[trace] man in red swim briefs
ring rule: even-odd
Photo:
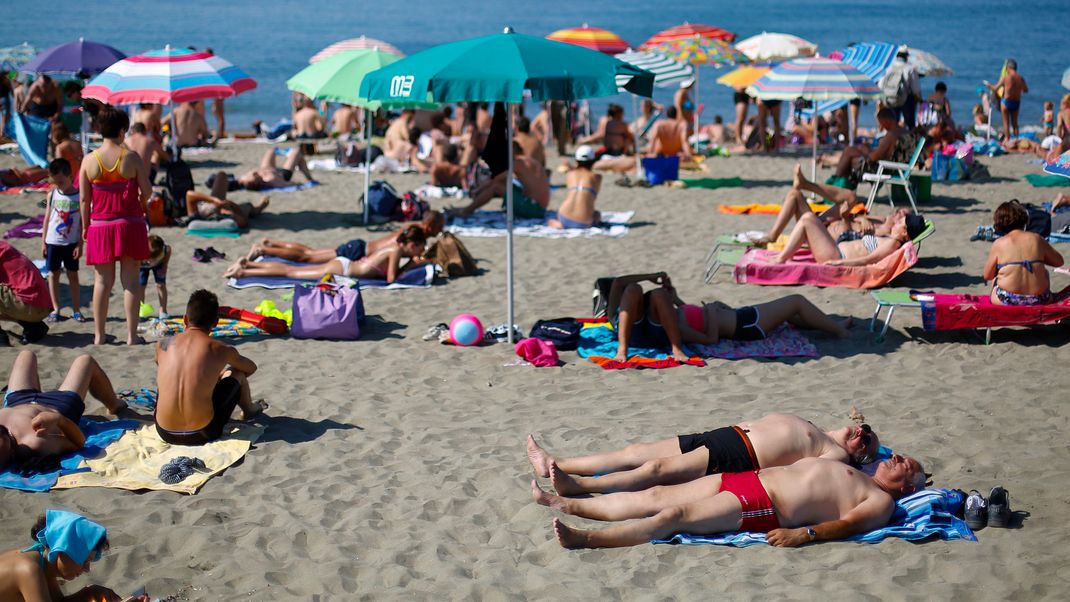
[[[765,532],[769,543],[781,547],[793,547],[820,540],[836,540],[880,528],[888,524],[895,507],[895,500],[925,487],[926,476],[920,463],[909,457],[895,455],[879,465],[873,477],[835,461],[819,458],[805,458],[791,465],[722,475],[712,475],[683,484],[649,489],[643,491],[614,493],[590,498],[567,498],[546,493],[532,480],[532,495],[536,502],[576,516],[605,521],[640,519],[623,525],[597,530],[581,530],[570,527],[555,518],[553,524],[556,537],[564,548],[625,547],[667,538],[677,533],[706,535],[739,530]]]

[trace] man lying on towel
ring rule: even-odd
[[[43,391],[39,376],[37,357],[32,351],[24,350],[17,357],[12,367],[3,406],[0,410],[0,470],[12,462],[29,469],[42,459],[54,457],[79,449],[84,445],[85,437],[77,425],[85,410],[85,400],[88,392],[101,401],[111,414],[127,418],[138,417],[116,394],[108,377],[92,356],[83,354],[73,361],[63,382],[57,390]]]
[[[704,535],[735,531],[766,532],[768,543],[781,547],[793,547],[820,540],[836,540],[884,527],[889,523],[895,508],[895,500],[925,488],[926,476],[920,463],[912,458],[894,455],[879,465],[873,477],[836,461],[822,458],[805,458],[787,466],[712,475],[687,483],[632,492],[615,493],[589,498],[567,498],[547,493],[532,481],[532,493],[536,502],[576,516],[607,521],[637,520],[623,525],[597,530],[582,530],[570,527],[555,518],[552,524],[558,541],[565,549],[633,546],[681,533]]]
[[[241,406],[243,419],[249,419],[261,413],[267,407],[263,402],[251,400],[248,377],[257,371],[257,365],[234,349],[209,335],[218,321],[219,304],[215,294],[203,289],[194,292],[189,298],[184,319],[185,331],[161,340],[156,349],[158,395],[155,419],[157,432],[163,440],[174,445],[202,445],[220,438],[235,408]]]
[[[635,443],[619,450],[582,457],[556,458],[538,445],[531,434],[527,440],[527,455],[537,475],[551,478],[557,494],[572,495],[642,490],[653,486],[686,483],[712,474],[756,470],[768,467],[789,465],[803,458],[824,458],[848,464],[863,465],[875,458],[880,446],[878,437],[867,424],[851,425],[832,431],[822,431],[812,423],[796,415],[775,413],[755,420],[696,434],[689,434],[650,443]]]

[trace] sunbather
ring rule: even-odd
[[[212,180],[212,191],[211,195],[192,190],[187,191],[185,202],[189,219],[215,219],[221,217],[230,217],[241,228],[249,227],[251,219],[260,215],[268,206],[270,199],[269,195],[264,195],[256,206],[249,202],[237,203],[227,200],[228,186],[227,174],[219,171]]]
[[[315,249],[301,243],[276,240],[266,238],[258,243],[254,243],[245,258],[251,261],[261,256],[271,256],[302,263],[321,264],[329,262],[338,257],[343,257],[355,262],[367,255],[373,255],[384,248],[395,245],[398,237],[405,230],[397,230],[380,238],[367,242],[362,239],[354,239],[346,242],[335,248],[323,248]],[[429,240],[442,232],[445,225],[445,216],[437,210],[431,210],[419,225],[424,230],[425,238]]]
[[[900,126],[895,110],[887,108],[881,108],[876,115],[879,126],[885,133],[877,147],[872,150],[864,146],[854,146],[845,148],[838,156],[826,157],[825,160],[836,160],[835,176],[843,179],[853,187],[860,183],[864,173],[875,173],[879,162],[883,160],[909,163],[918,141],[918,135]]]
[[[1046,266],[1061,267],[1064,262],[1062,256],[1040,235],[1025,230],[1028,220],[1028,212],[1016,199],[1000,204],[994,212],[993,225],[996,231],[1004,234],[992,244],[984,269],[984,279],[993,281],[991,299],[993,303],[1007,305],[1039,305],[1048,303],[1052,300],[1049,277]]]
[[[385,246],[372,254],[364,256],[355,261],[340,255],[324,263],[307,266],[297,266],[274,262],[253,262],[244,257],[230,267],[223,275],[228,278],[259,277],[279,277],[309,280],[318,280],[328,275],[336,275],[357,278],[382,279],[391,284],[403,273],[413,266],[422,265],[422,254],[425,250],[426,238],[424,231],[419,225],[411,225],[398,234],[395,245]],[[414,258],[418,260],[401,267],[401,261],[405,258]]]
[[[556,220],[552,218],[547,221],[548,225],[554,228],[569,229],[569,228],[580,229],[588,228],[600,222],[601,215],[594,208],[601,184],[602,176],[593,172],[592,168],[596,161],[596,154],[593,148],[587,145],[582,145],[576,149],[575,155],[578,165],[566,174],[566,185],[567,195],[557,212]]]
[[[258,167],[244,174],[238,179],[238,183],[247,190],[258,190],[290,186],[295,170],[299,170],[309,182],[316,182],[308,168],[303,150],[298,147],[289,150],[286,156],[286,160],[282,168],[275,167],[276,155],[274,148],[268,149],[262,158]]]
[[[886,526],[892,517],[896,499],[925,488],[926,477],[921,464],[912,458],[895,455],[879,465],[872,478],[837,461],[820,458],[804,458],[791,465],[706,476],[687,483],[577,499],[545,493],[533,479],[531,489],[535,501],[568,514],[604,521],[638,520],[621,526],[586,531],[570,527],[555,518],[553,526],[557,540],[564,548],[595,548],[632,546],[682,533],[706,535],[739,530],[765,533],[770,544],[780,547],[794,547],[815,541],[840,539]]]
[[[537,444],[530,434],[527,440],[527,456],[537,475],[551,478],[555,489],[561,495],[643,490],[653,486],[684,483],[712,474],[790,465],[801,458],[818,457],[861,466],[873,460],[880,446],[877,436],[868,425],[851,425],[832,431],[823,432],[810,422],[798,416],[774,413],[755,420],[702,433],[684,435],[651,443],[636,443],[615,451],[580,457],[557,459]]]

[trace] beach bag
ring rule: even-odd
[[[1028,214],[1028,220],[1026,230],[1037,234],[1046,239],[1051,235],[1052,229],[1052,215],[1041,207],[1031,203],[1026,203],[1022,205],[1026,210]]]
[[[294,287],[292,310],[293,319],[291,332],[295,339],[308,339],[357,340],[360,336],[360,322],[364,314],[364,307],[359,289],[324,283],[313,285],[302,285]]]
[[[426,212],[430,211],[430,207],[428,202],[421,199],[414,193],[410,191],[405,193],[398,205],[397,211],[393,217],[394,221],[417,221],[421,220]]]
[[[387,182],[381,180],[377,180],[372,182],[369,186],[368,196],[367,201],[371,215],[383,217],[392,218],[398,209],[401,200],[395,189]]]
[[[614,281],[617,277],[605,277],[596,279],[592,293],[593,303],[592,313],[593,317],[600,318],[607,317],[608,298]]]
[[[186,193],[194,189],[194,180],[189,166],[182,159],[177,159],[163,166],[164,174],[163,184],[165,196],[165,212],[171,219],[186,216]]]
[[[902,107],[906,102],[909,92],[905,69],[892,69],[882,78],[880,83],[882,98],[882,103],[885,107],[894,108]]]
[[[514,348],[518,356],[537,367],[556,367],[561,363],[553,342],[533,338],[529,338],[517,342]]]
[[[425,256],[440,267],[442,272],[449,278],[454,278],[478,273],[476,262],[459,238],[451,233],[444,233],[428,250]]]
[[[530,338],[551,342],[558,350],[567,351],[576,350],[580,336],[581,325],[575,318],[556,318],[558,319],[540,320],[535,323],[529,334]]]
[[[148,220],[150,225],[155,227],[168,225],[170,221],[166,212],[166,201],[161,193],[154,192],[148,203]]]

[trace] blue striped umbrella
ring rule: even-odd
[[[888,70],[895,57],[898,48],[894,44],[883,42],[867,42],[854,44],[848,47],[830,54],[829,58],[837,59],[855,67],[874,81],[878,82]],[[847,104],[847,100],[831,100],[817,103],[814,109],[804,111],[803,116],[809,118],[815,113],[819,115],[834,111]]]

